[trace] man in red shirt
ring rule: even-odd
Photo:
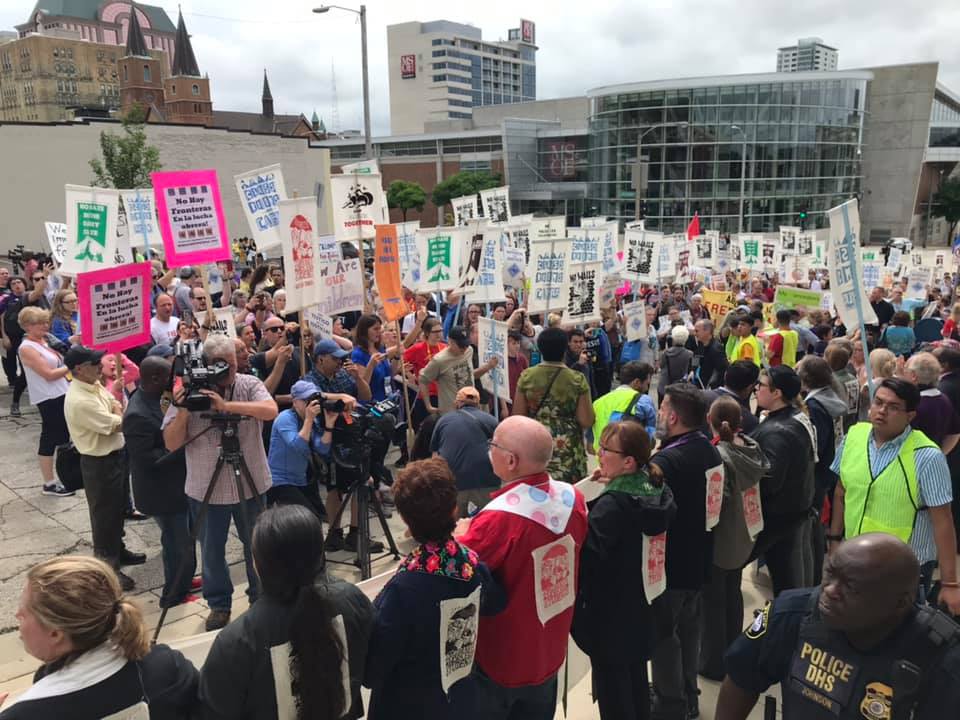
[[[435,317],[427,317],[422,324],[422,331],[424,340],[419,341],[404,351],[404,362],[410,364],[413,375],[419,380],[420,373],[435,355],[445,348],[446,344],[442,342],[443,332],[440,320]],[[412,428],[417,431],[428,413],[418,393],[411,412]],[[438,403],[438,389],[435,381],[429,384],[429,393],[432,405],[436,407]]]
[[[505,610],[498,615],[480,618],[476,655],[479,717],[489,720],[553,720],[557,690],[557,673],[566,655],[579,569],[579,553],[587,532],[587,511],[583,495],[571,485],[551,480],[546,469],[552,454],[552,439],[547,428],[525,416],[510,416],[499,425],[489,443],[491,466],[504,485],[478,515],[457,525],[461,542],[478,553],[510,599]]]

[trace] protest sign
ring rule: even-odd
[[[465,227],[481,217],[477,204],[477,196],[474,194],[451,199],[450,203],[453,209],[453,213],[454,225],[458,227]]]
[[[565,323],[572,323],[581,324],[601,319],[600,306],[600,292],[603,276],[601,262],[570,264],[564,296],[565,302],[563,317]]]
[[[941,251],[939,250],[934,252],[934,260],[933,265],[936,273],[945,270],[946,266],[946,258],[947,254],[946,251]]]
[[[591,229],[598,228],[607,224],[608,222],[606,216],[602,215],[591,217],[585,217],[581,218],[581,227],[584,228]]]
[[[320,296],[320,282],[315,233],[317,222],[315,196],[280,200],[278,205],[279,219],[279,228],[285,273],[285,288],[287,292],[286,311],[290,312],[299,310],[317,302]]]
[[[320,299],[316,306],[318,311],[329,316],[342,314],[347,312],[362,311],[364,304],[364,293],[360,262],[359,258],[339,260],[319,264],[320,289],[319,293]]]
[[[340,243],[334,235],[324,235],[317,237],[317,259],[322,262],[342,259],[342,252]]]
[[[875,248],[869,248],[865,249],[861,249],[861,258],[863,263],[882,263],[883,259],[882,254]]]
[[[811,269],[827,269],[827,256],[826,243],[821,240],[815,240],[813,244],[813,254],[809,261]]]
[[[828,264],[832,297],[841,320],[848,329],[861,327],[865,324],[876,324],[878,318],[869,303],[865,290],[859,242],[860,223],[856,200],[850,200],[828,211],[830,226]]]
[[[510,246],[523,249],[524,253],[524,268],[529,263],[530,247],[529,243],[530,237],[530,223],[533,218],[533,214],[527,215],[519,215],[513,216],[507,227],[510,242]]]
[[[482,244],[480,261],[477,274],[471,286],[465,290],[464,294],[471,302],[480,303],[500,302],[506,299],[503,280],[502,260],[500,251],[502,231],[499,227],[490,226],[480,235]]]
[[[324,314],[318,306],[312,306],[304,310],[304,319],[308,326],[314,334],[315,342],[320,339],[328,339],[333,337],[333,319],[328,315]]]
[[[831,291],[823,291],[822,301],[820,309],[826,312],[832,313],[834,308],[833,304],[832,295]]]
[[[659,259],[658,266],[659,277],[661,281],[676,277],[678,261],[676,235],[667,235],[662,237],[659,246]],[[683,241],[686,242],[684,234]]]
[[[816,309],[820,308],[822,301],[822,292],[818,291],[781,285],[777,287],[774,298],[774,305],[779,308],[788,309]]]
[[[530,221],[529,228],[529,238],[531,242],[546,240],[558,240],[566,237],[566,216],[549,216],[551,217],[534,218]]]
[[[531,261],[527,276],[531,283],[527,309],[530,314],[546,312],[552,310],[562,310],[565,306],[565,289],[570,267],[571,245],[570,240],[561,240],[531,241]]]
[[[400,258],[401,278],[403,286],[414,289],[420,281],[420,262],[416,239],[416,232],[420,226],[420,220],[395,224],[397,234],[398,248]]]
[[[167,262],[174,267],[228,260],[232,257],[216,170],[195,170],[179,172],[159,172],[151,174],[159,220],[159,224]]]
[[[52,257],[58,265],[62,265],[64,258],[65,250],[67,242],[68,231],[66,223],[48,222],[44,222],[46,234]]]
[[[127,222],[128,243],[132,246],[143,247],[146,252],[151,248],[159,250],[162,245],[162,239],[157,218],[155,198],[152,189],[119,190]]]
[[[480,195],[482,203],[482,215],[491,223],[497,224],[510,223],[511,217],[509,195],[509,185],[480,191]]]
[[[112,266],[116,252],[117,229],[119,208],[119,194],[118,190],[81,186],[65,185],[67,235],[60,272],[71,275]]]
[[[922,251],[915,249],[910,252],[910,263],[911,267],[916,268],[921,268],[924,264],[924,257]]]
[[[660,246],[663,238],[662,234],[640,229],[626,229],[625,234],[624,269],[622,274],[625,279],[638,283],[657,283],[659,279]]]
[[[408,312],[408,308],[403,300],[400,273],[400,261],[396,227],[392,224],[376,226],[376,235],[374,261],[374,273],[376,286],[383,304],[383,310],[386,320],[391,321],[401,320]]]
[[[604,276],[619,275],[623,269],[622,255],[620,254],[618,232],[618,221],[613,221],[594,225],[587,228],[588,236],[600,246],[600,259],[603,265]]]
[[[477,644],[481,601],[481,589],[478,585],[467,597],[453,597],[439,601],[440,633],[439,631],[440,684],[442,690],[446,695],[455,683],[468,677],[473,670]]]
[[[279,202],[287,198],[281,166],[275,164],[234,176],[235,183],[253,238],[258,249],[263,250],[279,246],[281,241],[279,210]]]
[[[599,262],[601,257],[599,244],[595,242],[595,238],[591,237],[588,230],[581,228],[568,228],[567,235],[571,242],[571,263],[575,264]]]
[[[215,308],[213,322],[208,333],[210,335],[223,335],[232,339],[236,339],[235,312],[234,307],[228,307],[224,308]]]
[[[381,177],[378,172],[368,174],[354,174],[330,175],[330,182],[334,228],[334,235],[341,241],[353,242],[359,249],[362,239],[373,239],[375,235],[375,225],[383,223],[386,217],[386,203],[381,184]]]
[[[461,256],[461,264],[458,284],[455,290],[458,294],[463,294],[471,289],[479,273],[483,249],[483,230],[480,222],[472,224],[468,232],[464,232],[465,242]]]
[[[798,254],[797,239],[801,232],[800,227],[784,226],[779,226],[780,248],[783,253],[790,254]]]
[[[764,237],[761,241],[761,265],[765,271],[772,272],[776,268],[779,255],[779,238],[769,237]]]
[[[715,246],[715,239],[707,235],[700,235],[695,237],[693,243],[695,251],[694,256],[694,264],[698,267],[708,269],[714,268],[714,260],[716,251]]]
[[[744,234],[738,236],[740,255],[739,266],[749,271],[758,271],[762,268],[761,251],[762,235]]]
[[[722,323],[725,316],[735,308],[735,304],[732,297],[729,292],[703,289],[700,293],[703,299],[703,304],[717,328]]]
[[[886,267],[899,271],[902,261],[903,252],[900,248],[890,247],[887,259]]]
[[[421,277],[416,289],[423,292],[429,292],[454,289],[458,282],[458,270],[460,263],[460,252],[465,237],[469,237],[469,230],[448,227],[442,228],[420,229],[416,231],[418,251],[421,264]]]
[[[665,532],[655,536],[642,535],[641,559],[642,563],[642,577],[645,597],[648,605],[665,591],[667,582],[665,560],[667,533]]]
[[[151,342],[150,319],[152,276],[152,264],[144,262],[81,273],[77,274],[77,292],[79,303],[81,333],[84,346],[111,352],[118,352]]]
[[[646,320],[646,307],[644,302],[633,302],[623,306],[622,311],[626,329],[626,338],[628,342],[643,340],[647,340],[648,332]]]
[[[481,382],[484,389],[502,399],[512,401],[509,394],[507,342],[508,328],[507,323],[494,320],[490,318],[481,317],[477,319],[478,329],[478,352],[481,366],[494,357],[498,358],[498,365],[481,377]]]
[[[508,247],[503,248],[503,283],[507,286],[514,288],[522,288],[524,285],[524,275],[526,266],[525,253],[524,248]]]
[[[909,299],[917,299],[924,300],[927,296],[927,290],[931,282],[932,268],[912,268],[907,275],[907,285],[905,297]]]

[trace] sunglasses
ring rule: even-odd
[[[282,325],[281,327],[276,327],[264,328],[263,332],[279,332],[283,330],[283,329]]]

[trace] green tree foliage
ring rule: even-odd
[[[957,225],[960,220],[960,178],[943,180],[939,190],[933,199],[934,205],[933,212],[937,215],[945,217],[950,227],[950,236],[947,243],[952,243],[957,231]]]
[[[93,186],[122,189],[149,188],[151,184],[150,174],[162,168],[159,156],[159,149],[148,144],[144,124],[146,112],[138,103],[123,117],[122,134],[101,131],[100,138],[101,158],[90,159],[90,166],[94,174]]]
[[[407,221],[407,212],[411,209],[415,209],[422,214],[427,198],[425,190],[419,183],[397,180],[390,183],[387,193],[387,202],[389,209],[397,208],[401,210],[403,221]]]
[[[437,184],[434,188],[432,194],[432,200],[439,209],[449,203],[451,199],[473,194],[477,194],[481,190],[502,186],[502,177],[498,174],[493,174],[482,171],[462,171]]]

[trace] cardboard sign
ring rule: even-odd
[[[111,352],[118,352],[151,342],[150,319],[152,276],[152,265],[148,262],[114,267],[77,274],[77,293],[79,301],[81,334],[84,346]]]
[[[479,616],[481,587],[477,586],[469,596],[462,598],[452,598],[440,601],[440,626],[439,631],[440,671],[441,687],[444,693],[448,693],[451,686],[458,681],[467,678],[472,672],[478,637]]]
[[[742,492],[742,497],[744,516],[746,523],[747,529],[751,539],[754,541],[763,529],[764,525],[759,485],[755,485]]]
[[[135,189],[131,190],[120,190],[120,195],[127,222],[127,233],[128,241],[131,246],[143,247],[146,252],[151,248],[159,250],[162,245],[162,238],[157,217],[155,198],[152,189]]]
[[[394,225],[377,225],[376,230],[374,273],[376,286],[383,304],[383,310],[386,320],[391,321],[402,320],[408,312],[408,308],[404,302],[401,284],[400,259],[396,228]]]
[[[151,174],[159,220],[159,224],[167,262],[172,266],[185,266],[231,259],[231,248],[227,230],[216,170],[194,170],[179,172],[160,172]]]
[[[723,498],[723,491],[724,487],[725,473],[723,463],[705,470],[706,494],[706,530],[710,532],[719,522]]]
[[[454,225],[458,227],[466,227],[482,216],[477,204],[477,199],[476,195],[468,195],[452,199],[450,202],[453,209],[454,219]]]
[[[580,324],[601,320],[600,303],[600,292],[603,281],[602,264],[598,262],[578,264],[571,263],[564,294],[565,304],[563,314],[564,322]]]
[[[421,276],[416,291],[429,292],[454,289],[457,285],[461,249],[465,237],[469,236],[469,231],[461,228],[433,228],[417,230],[417,241],[421,267]]]
[[[330,175],[330,181],[334,227],[334,233],[338,240],[351,242],[359,248],[361,240],[375,238],[375,225],[384,223],[386,218],[386,202],[382,188],[380,174],[352,174]]]
[[[364,306],[363,289],[363,282],[359,258],[321,263],[318,275],[320,280],[319,287],[320,300],[317,304],[318,310],[328,316],[339,315],[347,312],[362,311]]]
[[[665,563],[667,532],[654,536],[642,535],[642,558],[644,596],[649,604],[666,590],[666,568]]]
[[[235,320],[235,313],[234,308],[230,307],[224,308],[214,308],[214,319],[211,328],[208,332],[209,335],[223,335],[232,339],[237,339]]]
[[[533,314],[565,309],[565,287],[569,276],[571,249],[571,242],[567,240],[532,241],[530,268],[527,274],[531,284],[527,307],[528,312]]]
[[[509,223],[511,219],[511,213],[509,195],[509,185],[496,188],[488,189],[480,191],[480,196],[482,203],[482,211],[484,216],[490,223],[497,224],[502,224]]]
[[[62,273],[71,275],[109,267],[114,264],[119,210],[119,194],[118,190],[70,185],[65,185],[67,238],[60,269]]]
[[[569,533],[556,540],[538,548],[531,552],[534,569],[534,586],[535,604],[539,621],[543,626],[551,619],[572,607],[575,599],[576,549],[574,539]]]
[[[482,317],[477,319],[478,327],[478,351],[480,364],[484,364],[494,357],[498,358],[498,365],[481,377],[482,386],[490,393],[507,401],[511,401],[508,374],[509,370],[507,348],[508,326],[506,322],[501,322]]]
[[[322,264],[318,261],[315,233],[317,222],[315,196],[281,200],[278,205],[279,228],[285,272],[285,285],[287,296],[286,311],[293,312],[314,304],[318,301],[320,294],[320,282],[319,271]]]
[[[626,328],[626,338],[628,342],[644,340],[648,340],[648,332],[646,320],[645,304],[642,302],[635,302],[623,305],[622,310]]]
[[[281,166],[276,164],[234,176],[235,183],[253,238],[258,249],[265,250],[278,246],[281,242],[279,207],[279,202],[287,198]]]

